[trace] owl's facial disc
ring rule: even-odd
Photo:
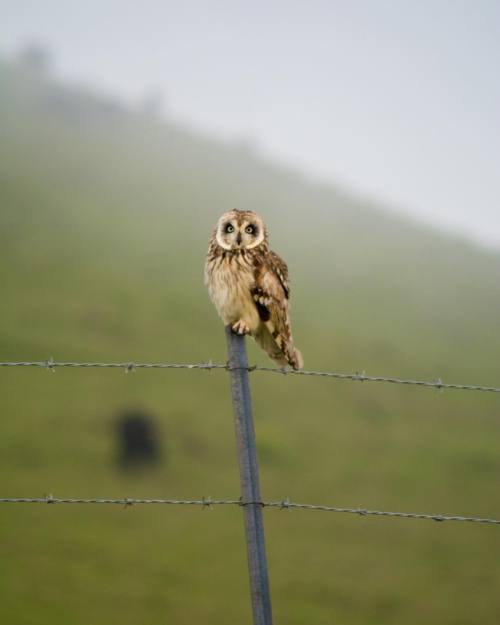
[[[217,242],[223,249],[235,251],[245,249],[252,249],[261,244],[264,240],[266,235],[264,226],[261,220],[256,214],[248,212],[244,216],[238,211],[232,211],[223,215],[218,222],[216,233],[216,238]]]

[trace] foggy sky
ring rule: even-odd
[[[96,87],[135,103],[154,88],[164,92],[167,116],[225,138],[241,138],[254,144],[260,153],[383,202],[397,210],[488,244],[500,244],[500,83],[498,68],[500,57],[500,3],[495,0],[345,0],[277,1],[204,0],[186,2],[110,0],[43,0],[0,0],[0,53],[9,54],[31,39],[45,42],[53,51],[57,75]]]

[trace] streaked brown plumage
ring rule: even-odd
[[[290,293],[287,264],[277,255],[269,249],[267,230],[260,216],[253,212],[234,209],[221,216],[213,232],[205,264],[205,281],[212,299],[223,322],[239,334],[250,334],[278,366],[289,365],[295,369],[303,368],[302,354],[294,347],[288,310]]]

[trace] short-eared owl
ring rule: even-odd
[[[213,232],[205,264],[205,281],[212,299],[223,322],[239,334],[250,334],[278,366],[291,365],[295,370],[303,367],[302,354],[294,347],[288,310],[288,302],[290,294],[287,265],[280,257],[269,249],[267,230],[260,216],[253,212],[233,209],[221,216]]]

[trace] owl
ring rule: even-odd
[[[205,265],[205,282],[212,300],[224,324],[231,326],[233,332],[241,335],[250,334],[274,362],[280,366],[289,365],[295,369],[303,368],[302,354],[294,346],[288,309],[290,293],[287,265],[278,255],[269,249],[268,232],[260,216],[254,212],[234,209],[222,215],[216,225],[211,238]]]

